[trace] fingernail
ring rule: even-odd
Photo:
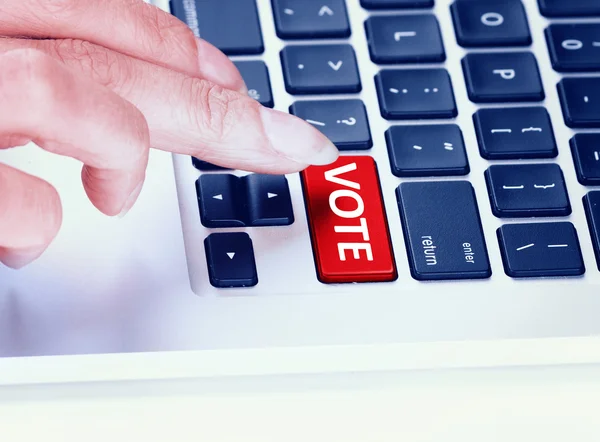
[[[119,218],[123,218],[131,209],[133,207],[139,196],[143,187],[144,182],[142,181],[134,190],[130,195],[126,201],[123,207],[123,208],[117,217]]]
[[[198,56],[199,64],[199,71],[201,76],[205,79],[220,86],[237,91],[243,94],[248,94],[248,89],[240,73],[233,62],[224,54],[214,46],[201,39],[197,39]]]
[[[325,165],[333,163],[339,156],[339,151],[331,141],[319,131],[297,117],[268,108],[262,107],[261,114],[264,130],[271,143],[272,148],[282,155],[296,162],[309,165]]]

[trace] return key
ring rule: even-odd
[[[412,182],[402,183],[397,189],[397,196],[412,275],[417,280],[478,279],[491,277],[491,272],[487,250],[473,188],[468,181],[453,181],[451,182]]]

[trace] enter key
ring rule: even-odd
[[[403,182],[397,189],[397,196],[412,275],[416,280],[482,279],[491,277],[491,271],[487,250],[474,191],[470,183],[465,181],[453,181],[449,182]]]

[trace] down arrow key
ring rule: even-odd
[[[210,235],[205,239],[204,244],[210,283],[215,287],[222,288],[245,287],[250,287],[255,286],[258,282],[258,277],[252,240],[248,234],[244,232],[234,232],[230,233],[214,233]]]

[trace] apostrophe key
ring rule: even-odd
[[[403,125],[393,126],[385,132],[392,173],[400,177],[418,177],[467,175],[470,169],[465,149],[463,136],[459,126],[455,125],[419,125],[411,126]]]

